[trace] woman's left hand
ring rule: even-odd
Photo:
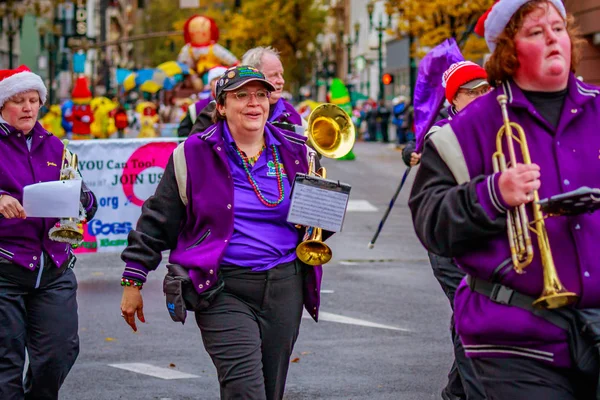
[[[145,318],[143,312],[143,301],[140,289],[133,286],[124,286],[124,287],[121,305],[121,314],[127,324],[136,332],[137,328],[135,318],[136,314],[141,323],[145,323]]]

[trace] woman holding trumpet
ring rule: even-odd
[[[600,89],[577,80],[574,71],[580,54],[573,23],[560,0],[498,0],[477,26],[493,54],[485,66],[494,91],[473,103],[427,141],[409,203],[418,236],[428,250],[441,256],[452,257],[468,275],[458,288],[455,299],[455,323],[466,353],[471,358],[489,399],[595,399],[598,368],[582,373],[569,343],[577,334],[554,322],[551,309],[584,309],[600,307],[600,266],[597,262],[596,248],[600,234],[600,213],[553,217],[544,221],[537,201],[585,186],[596,187],[600,179],[600,136],[596,133],[600,114]],[[532,246],[528,246],[527,236],[531,226],[537,232],[531,234]],[[504,164],[497,150],[507,155]],[[527,160],[528,146],[532,160]],[[506,140],[514,135],[519,140]]]
[[[257,69],[247,66],[228,68],[217,82],[214,124],[205,131],[189,137],[175,152],[154,195],[145,202],[136,229],[129,233],[129,245],[121,255],[126,264],[122,282],[126,282],[121,305],[122,317],[136,331],[135,315],[144,323],[142,299],[140,289],[149,271],[158,268],[163,250],[171,249],[170,262],[181,266],[187,271],[196,291],[207,299],[203,308],[194,310],[205,348],[217,369],[222,399],[282,399],[290,356],[299,331],[303,305],[317,321],[322,270],[321,265],[308,267],[297,259],[296,249],[305,232],[287,221],[291,189],[296,173],[307,173],[315,152],[307,146],[305,137],[281,130],[268,123],[270,94],[276,89]],[[181,169],[187,170],[185,200],[181,198]],[[181,166],[178,150],[187,156]]]

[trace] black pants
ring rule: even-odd
[[[477,400],[486,398],[482,386],[478,381],[477,377],[473,369],[471,360],[466,357],[462,344],[459,337],[454,328],[454,322],[452,317],[451,326],[451,336],[454,348],[455,359],[448,375],[448,383],[444,391],[444,396],[448,399],[460,399]],[[430,262],[435,276],[450,302],[451,308],[453,309],[455,294],[458,286],[465,275],[451,259],[442,257],[429,253]]]
[[[368,138],[366,141],[377,141],[377,122],[368,120],[367,124],[367,128]]]
[[[382,142],[385,143],[389,143],[389,133],[388,135],[389,129],[389,120],[384,120],[379,123],[380,130],[382,138]]]
[[[196,313],[196,320],[202,334],[203,343],[217,370],[221,392],[221,399],[276,400],[282,399],[292,350],[298,335],[303,305],[303,268],[299,262],[291,262],[279,266],[268,271],[257,273],[238,268],[223,268],[221,272],[225,282],[225,289],[215,299],[207,310]]]
[[[596,382],[588,380],[574,370],[556,368],[535,360],[522,358],[473,358],[473,364],[489,400],[551,400],[595,400]]]
[[[42,276],[52,276],[53,279],[42,278],[42,285],[36,289],[30,286],[15,282],[11,277],[0,273],[0,400],[51,400],[58,399],[58,392],[78,355],[79,349],[77,303],[76,298],[77,282],[72,269],[66,268],[57,277],[55,268]],[[29,367],[23,384],[23,371],[25,363],[25,348],[29,358]],[[22,271],[21,278],[31,274],[34,282],[37,271],[29,271],[19,267]],[[0,264],[1,269],[7,264]]]
[[[399,126],[396,126],[396,134],[397,144],[401,145],[402,144],[406,144],[407,142],[407,140],[406,129]]]

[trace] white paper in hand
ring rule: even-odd
[[[27,217],[56,218],[77,218],[79,214],[80,193],[82,184],[82,180],[78,179],[66,180],[44,182],[26,186],[23,188],[23,204]]]

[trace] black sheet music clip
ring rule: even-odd
[[[543,212],[551,216],[574,216],[586,213],[593,213],[600,208],[600,189],[596,188],[590,188],[584,186],[573,191],[553,196],[549,198],[543,199],[538,202]]]

